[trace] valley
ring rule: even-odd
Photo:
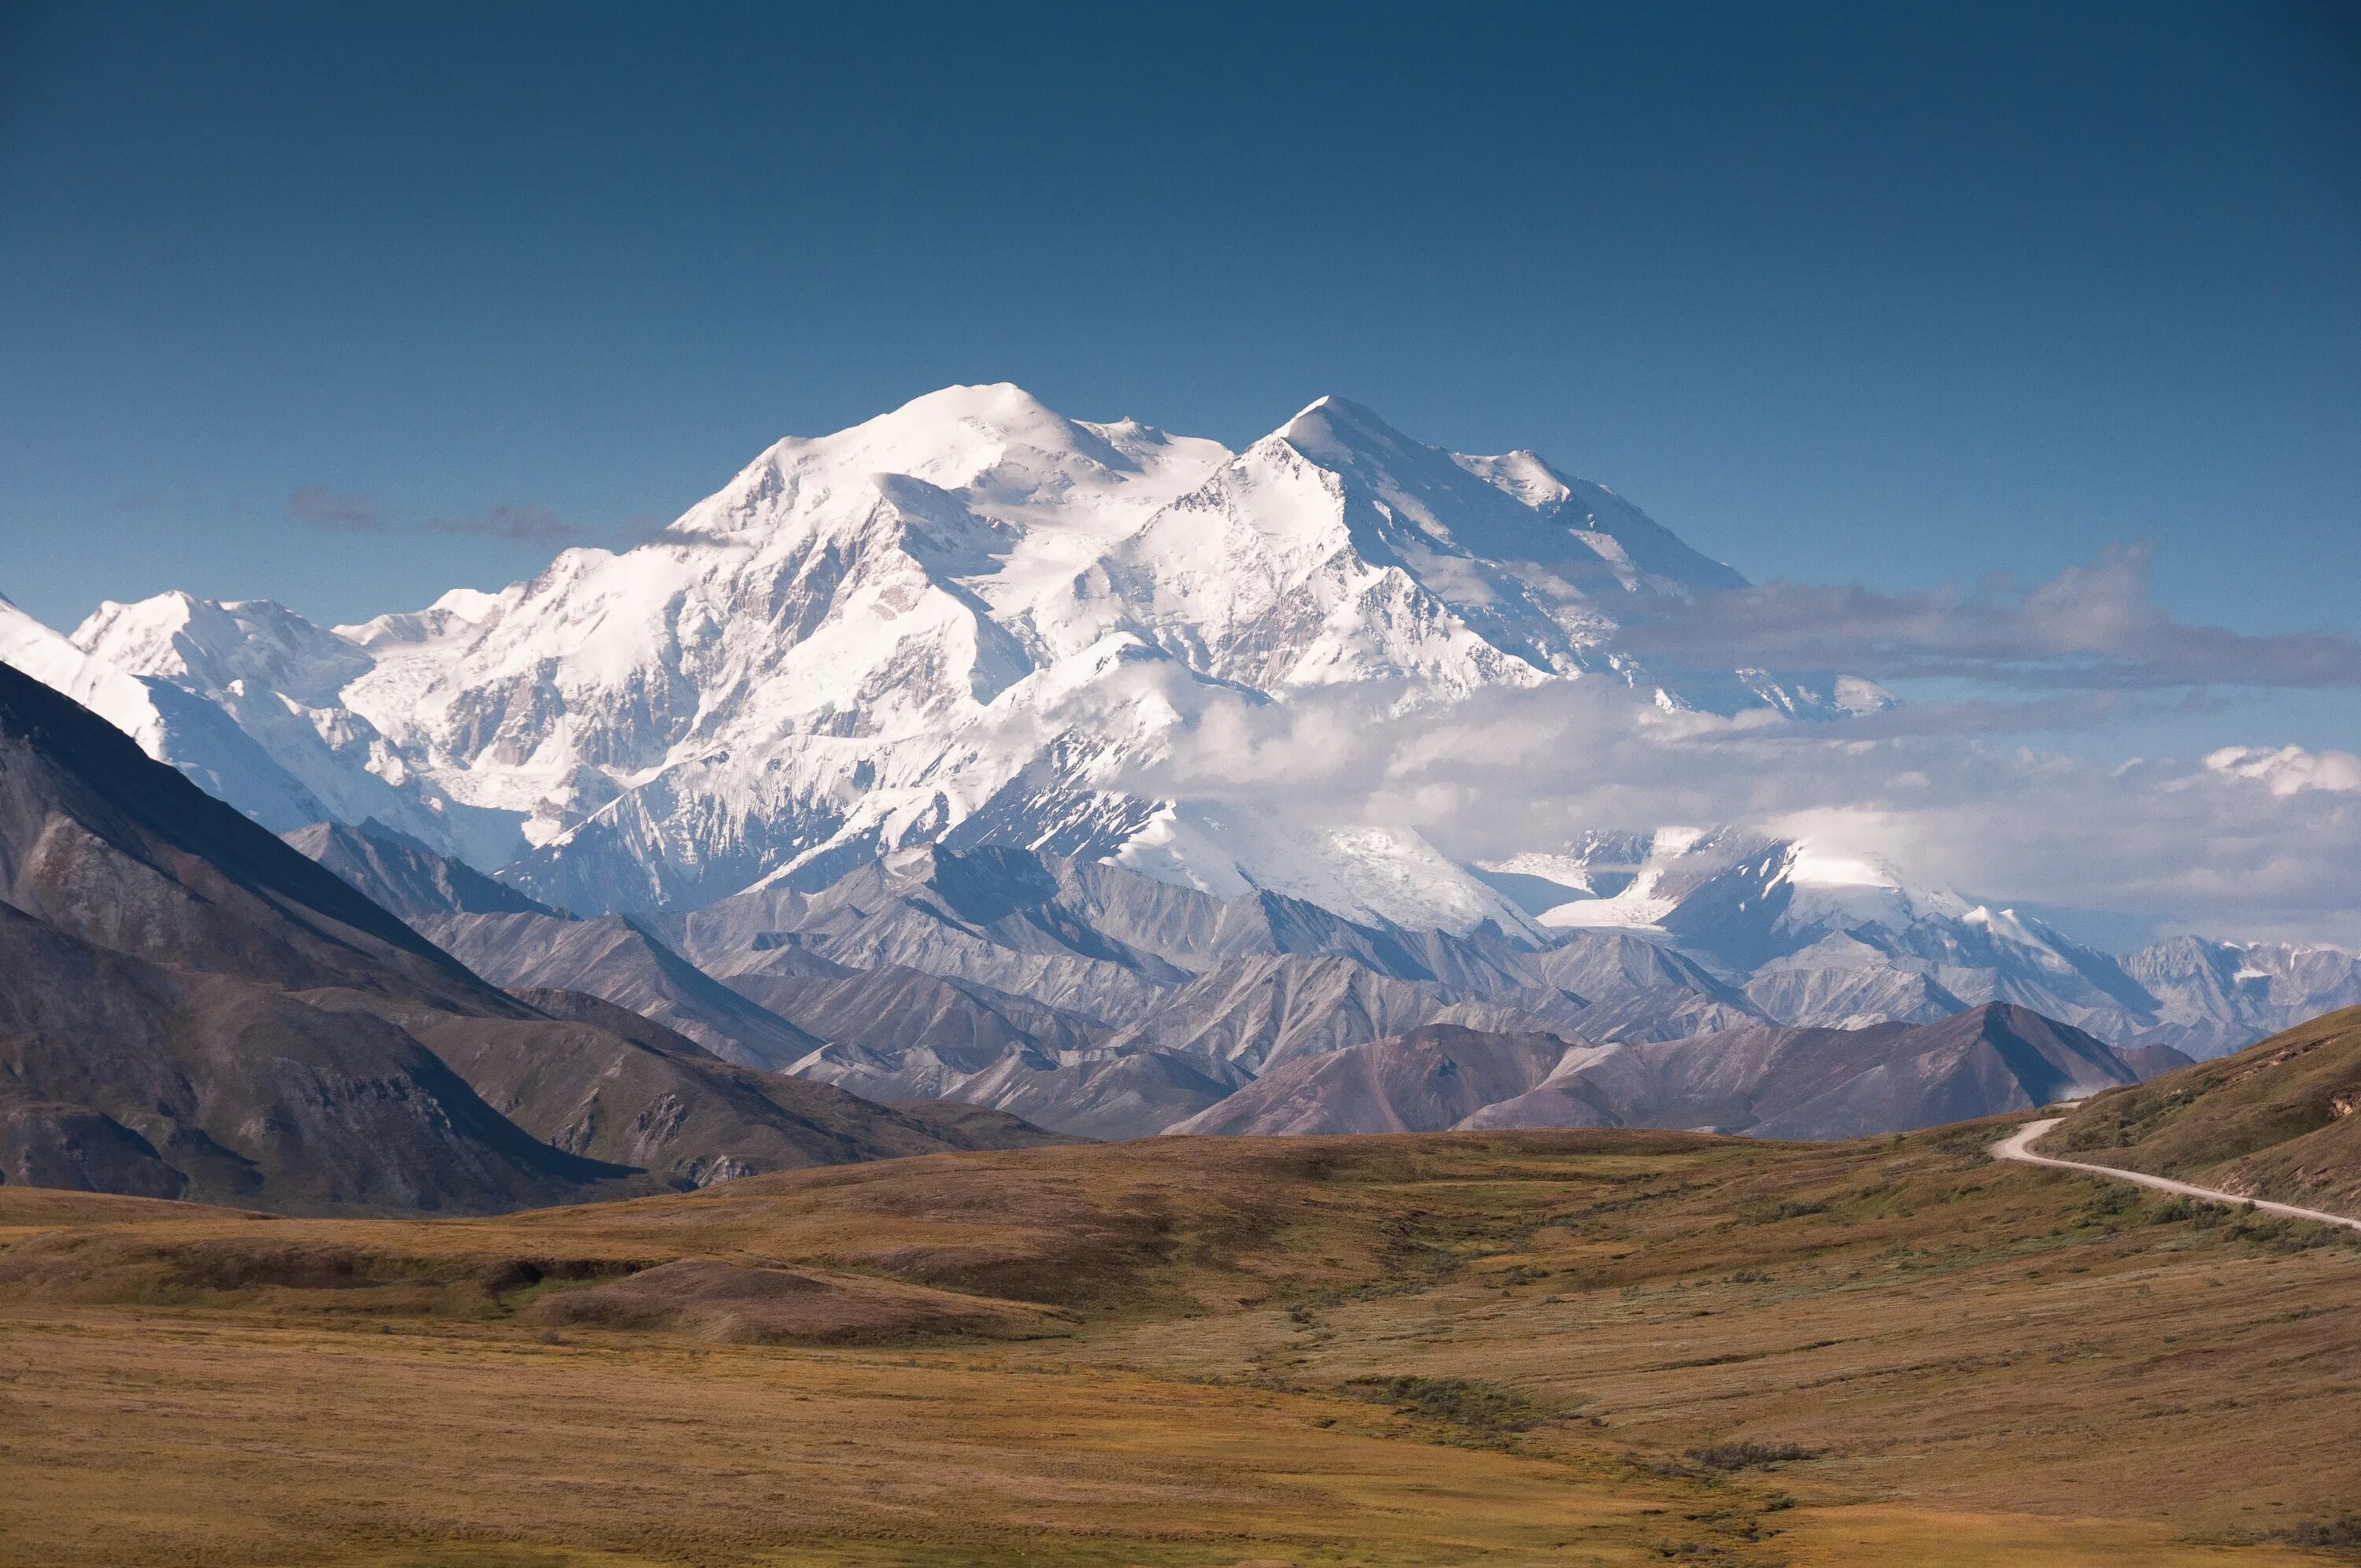
[[[0,1188],[0,1452],[13,1481],[0,1515],[12,1563],[77,1562],[86,1519],[107,1519],[111,1561],[358,1563],[2298,1563],[2318,1555],[2293,1543],[2355,1495],[2345,1367],[2361,1349],[2361,1246],[2323,1228],[2171,1214],[2115,1183],[1988,1159],[1993,1124],[1817,1147],[1607,1130],[1325,1140],[1200,1139],[911,1159],[745,1179],[701,1193],[475,1221],[280,1220],[131,1200]]]

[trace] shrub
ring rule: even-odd
[[[1489,1434],[1521,1432],[1539,1425],[1547,1413],[1514,1390],[1488,1382],[1462,1379],[1436,1379],[1410,1376],[1359,1377],[1347,1382],[1345,1388],[1358,1397],[1389,1405],[1397,1414],[1440,1421]]]
[[[1687,1450],[1687,1457],[1714,1469],[1729,1471],[1801,1461],[1818,1457],[1822,1451],[1806,1448],[1795,1442],[1771,1442],[1742,1441]]]
[[[2278,1538],[2298,1546],[2337,1548],[2361,1547],[2361,1516],[2347,1514],[2334,1519],[2302,1522],[2278,1533]]]
[[[1764,1223],[1830,1212],[1831,1205],[1824,1201],[1786,1201],[1775,1204],[1764,1203],[1749,1204],[1741,1210],[1738,1216],[1742,1223],[1753,1224]]]

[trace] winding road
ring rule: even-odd
[[[2361,1231],[2361,1220],[2320,1211],[2241,1196],[2132,1170],[2032,1154],[2029,1145],[2059,1124],[2062,1116],[2030,1122],[2004,1139],[1989,1146],[1993,1157],[2112,1178],[2163,1192],[2243,1208],[2250,1206],[2260,1212]]]

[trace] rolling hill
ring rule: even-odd
[[[2284,1032],[2234,1055],[2182,1069],[2139,1086],[2096,1096],[2071,1113],[2043,1144],[2048,1152],[2178,1179],[2220,1190],[2361,1217],[2361,1008],[2346,1008]]]

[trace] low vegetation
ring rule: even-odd
[[[1399,1376],[1356,1377],[1343,1385],[1345,1391],[1389,1406],[1397,1414],[1452,1429],[1455,1433],[1492,1442],[1536,1428],[1547,1413],[1533,1401],[1510,1388],[1482,1380]]]
[[[1819,1452],[1794,1442],[1740,1442],[1690,1449],[1686,1456],[1715,1470],[1734,1471],[1789,1464],[1819,1457]]]
[[[2142,1085],[2103,1092],[2074,1110],[2044,1143],[2048,1151],[2094,1163],[2116,1165],[2249,1195],[2361,1218],[2361,1007],[2324,1015],[2229,1057],[2183,1069]]]
[[[2302,1245],[2259,1218],[1983,1157],[1999,1124],[1839,1146],[1783,1146],[1656,1133],[1565,1131],[1304,1141],[1195,1139],[942,1157],[757,1177],[698,1193],[478,1221],[312,1221],[0,1187],[0,1555],[15,1565],[84,1563],[98,1522],[109,1562],[324,1564],[1294,1564],[1299,1568],[1662,1563],[2285,1565],[2322,1560],[2361,1484],[2345,1368],[2361,1354],[2361,1249]]]

